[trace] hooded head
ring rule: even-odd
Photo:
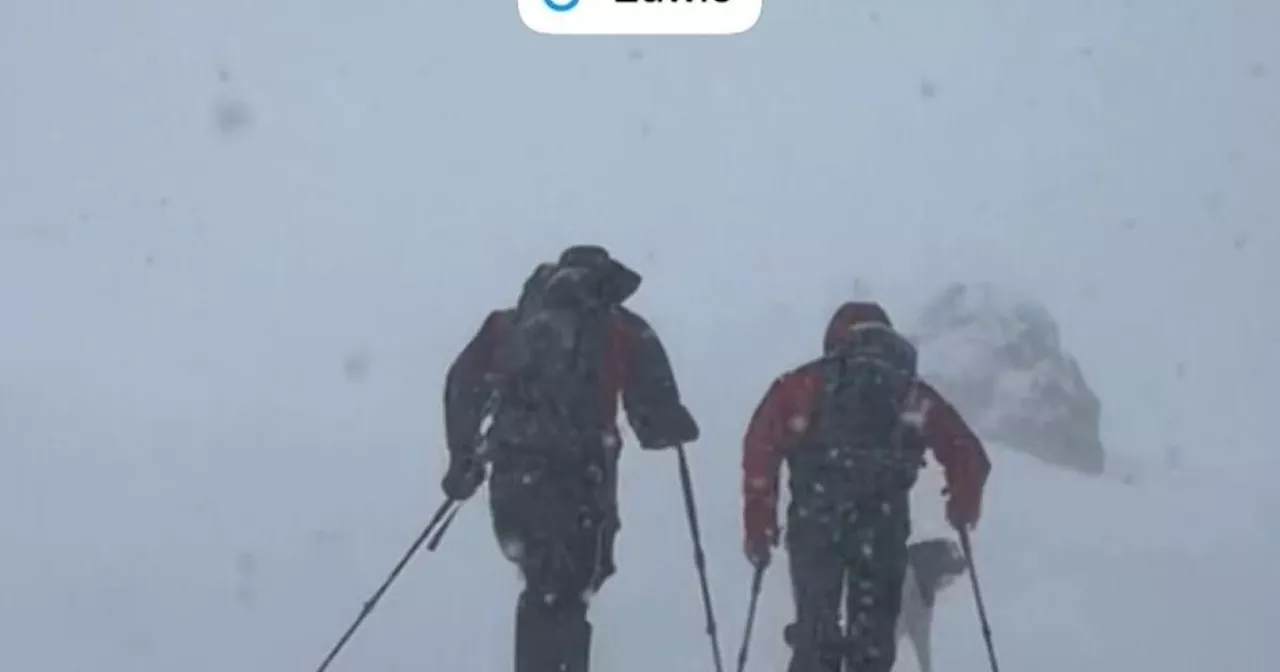
[[[563,251],[557,263],[558,268],[580,271],[591,289],[592,297],[606,305],[619,305],[627,300],[637,291],[642,279],[640,275],[610,256],[604,247],[596,245],[573,245]]]
[[[847,338],[854,327],[865,324],[877,323],[892,327],[889,317],[881,305],[875,302],[846,302],[837,309],[830,320],[824,336],[823,348],[824,354],[829,354],[836,350]]]

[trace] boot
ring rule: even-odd
[[[811,632],[805,632],[795,624],[791,624],[784,631],[784,638],[793,651],[787,672],[842,672],[844,659],[839,637],[832,633],[827,633],[823,636],[816,636]]]
[[[590,652],[593,628],[586,620],[586,604],[576,600],[568,603],[554,601],[549,603],[525,591],[518,602],[516,622],[515,672],[589,672]]]
[[[569,617],[562,625],[562,645],[561,650],[564,655],[563,662],[565,663],[564,672],[589,672],[590,653],[593,629],[591,624],[584,618],[577,618]]]
[[[530,595],[529,591],[523,591],[519,599],[516,612],[515,643],[514,651],[515,659],[514,672],[559,672],[559,653],[555,623],[551,618],[552,612],[535,596]]]

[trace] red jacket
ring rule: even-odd
[[[776,539],[779,472],[786,455],[797,446],[815,407],[818,385],[816,362],[810,362],[781,376],[774,381],[754,413],[745,436],[743,450],[743,523],[747,543],[753,545]],[[950,403],[925,381],[917,381],[916,412],[922,415],[921,431],[925,441],[944,470],[950,499],[949,506],[951,516],[973,524],[980,515],[982,492],[991,466],[981,442]],[[824,351],[831,352],[849,327],[871,319],[888,323],[888,318],[877,304],[847,302],[832,316],[824,340]]]

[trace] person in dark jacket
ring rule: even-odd
[[[485,465],[490,465],[489,498],[494,532],[504,555],[521,569],[525,585],[517,603],[515,672],[587,672],[592,628],[587,618],[588,600],[616,570],[612,547],[620,527],[617,496],[617,471],[621,440],[616,422],[620,400],[639,445],[653,451],[696,441],[700,429],[683,403],[663,343],[645,319],[621,305],[638,289],[641,277],[597,246],[581,245],[566,249],[555,264],[541,264],[528,279],[517,306],[491,312],[448,370],[445,398],[449,466],[441,487],[449,498],[469,499],[485,479]],[[541,310],[575,321],[572,356],[576,358],[571,381],[550,383],[525,377],[526,367],[542,367],[536,373],[550,375],[553,356],[533,349],[543,342],[524,338],[525,330],[546,326]],[[567,343],[558,331],[552,348]],[[479,432],[486,415],[491,421],[482,437]]]
[[[907,543],[910,532],[909,494],[924,463],[925,450],[930,449],[945,471],[948,520],[957,528],[973,528],[979,519],[982,492],[991,466],[982,444],[954,408],[933,388],[915,376],[915,349],[893,330],[886,312],[877,303],[851,302],[841,306],[830,321],[824,341],[825,356],[794,369],[774,381],[752,417],[743,443],[743,516],[746,557],[759,569],[768,564],[772,547],[780,543],[776,515],[780,466],[787,462],[791,493],[785,542],[789,555],[796,617],[783,634],[793,653],[788,672],[890,672],[896,657],[896,631],[908,558]],[[847,422],[845,417],[882,404],[864,393],[842,408],[829,398],[849,382],[840,378],[855,365],[843,354],[851,341],[858,340],[878,346],[880,352],[896,352],[909,361],[905,401],[878,424],[866,421]]]

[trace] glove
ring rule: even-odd
[[[744,551],[749,563],[756,568],[767,567],[771,560],[771,549],[777,545],[777,535],[775,530],[769,530],[765,534],[757,536],[748,536],[744,545]]]
[[[949,523],[957,530],[970,529],[975,529],[981,514],[981,505],[979,496],[953,491],[949,488],[944,488],[943,494],[948,496],[946,504],[946,515]]]
[[[446,497],[459,501],[465,501],[473,495],[485,479],[485,472],[483,463],[473,456],[453,455],[451,459],[446,473],[442,481],[442,489]]]
[[[644,450],[665,450],[681,445],[693,443],[699,438],[699,428],[689,411],[684,406],[677,406],[662,412],[639,416],[633,426],[637,439]]]

